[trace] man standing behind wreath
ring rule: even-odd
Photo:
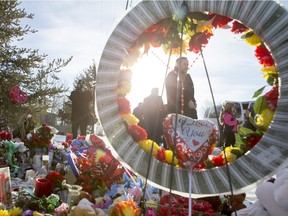
[[[190,75],[187,73],[189,64],[187,57],[181,57],[176,60],[176,64],[173,71],[172,71],[167,75],[165,84],[166,86],[167,102],[167,106],[168,114],[172,113],[176,113],[176,109],[178,105],[178,113],[190,117],[197,120],[197,105],[196,101],[194,97],[194,87],[193,82]],[[179,74],[179,88],[177,92],[177,80]]]
[[[83,80],[79,80],[75,89],[71,93],[70,97],[69,98],[72,102],[72,113],[71,117],[72,125],[72,129],[73,139],[76,139],[78,135],[78,128],[80,127],[81,136],[82,135],[86,135],[86,133],[87,127],[90,121],[91,115],[90,104],[93,100],[93,96],[91,92],[85,88],[85,81]]]

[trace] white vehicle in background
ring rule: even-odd
[[[244,114],[246,109],[254,110],[253,109],[253,108],[255,101],[245,101],[241,102],[237,101],[225,101],[223,104],[227,102],[233,102],[235,105],[236,111],[235,116],[241,126],[244,122]],[[214,122],[218,129],[218,124],[215,110],[214,106],[213,106],[206,108],[203,118],[206,119],[207,119],[213,122]],[[220,112],[222,108],[222,104],[220,105],[216,105],[217,112],[218,114],[217,116],[219,117]]]

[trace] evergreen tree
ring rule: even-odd
[[[62,84],[57,84],[59,79],[57,75],[61,72],[61,68],[66,66],[71,61],[72,57],[66,60],[60,59],[54,59],[52,62],[44,64],[47,54],[39,54],[37,50],[17,46],[16,43],[24,39],[24,36],[30,33],[36,33],[37,31],[28,26],[21,26],[21,20],[26,19],[33,19],[33,14],[26,13],[24,9],[19,8],[20,3],[17,1],[0,1],[0,81],[1,85],[0,92],[0,116],[4,116],[7,122],[13,127],[22,115],[32,114],[35,118],[39,113],[45,113],[52,105],[53,97],[54,97],[69,90]],[[13,102],[10,94],[10,89],[15,86],[19,86],[22,91],[27,93],[28,99],[26,103],[17,104]]]

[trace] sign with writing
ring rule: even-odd
[[[216,140],[215,137],[217,135],[217,131],[214,123],[208,120],[197,120],[178,114],[176,119],[176,114],[169,114],[165,119],[163,123],[164,135],[167,145],[173,150],[175,146],[175,152],[178,159],[184,162],[190,162],[194,166],[202,162],[207,158],[212,144],[214,144]]]

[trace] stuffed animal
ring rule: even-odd
[[[287,194],[288,188],[288,166],[276,174],[276,178],[274,182],[270,181],[265,182],[258,186],[255,192],[258,199],[256,202],[247,208],[237,211],[237,216],[259,216],[257,215],[266,216],[288,216],[288,192]],[[234,212],[232,215],[236,215]]]
[[[70,216],[104,216],[106,215],[104,211],[98,208],[93,208],[93,204],[88,200],[85,198],[83,198],[78,204],[78,205],[72,208],[71,211]]]

